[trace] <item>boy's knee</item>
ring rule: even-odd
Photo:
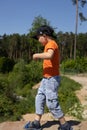
[[[57,99],[48,99],[47,104],[48,109],[50,110],[54,109],[58,107],[58,103]]]

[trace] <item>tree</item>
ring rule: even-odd
[[[35,44],[39,42],[31,38],[33,35],[34,35],[38,27],[42,26],[43,25],[50,25],[50,23],[51,22],[47,21],[48,20],[44,18],[40,15],[36,17],[35,17],[32,23],[31,29],[29,29],[29,33],[27,37],[29,37],[30,38],[29,41],[29,48],[28,46],[29,50],[29,54],[30,56],[37,51],[40,52],[41,52],[42,46],[41,48],[41,44]],[[34,44],[34,45],[33,46],[33,44]]]
[[[76,5],[76,18],[75,31],[75,37],[74,50],[74,59],[76,59],[76,45],[77,37],[78,23],[78,15],[79,13],[79,15],[81,22],[86,21],[87,21],[87,18],[84,16],[82,12],[80,12],[78,13],[79,2],[80,2],[82,8],[83,7],[84,7],[85,4],[87,4],[87,0],[72,0],[73,4]]]
[[[42,25],[50,25],[50,23],[51,22],[47,21],[48,20],[44,18],[40,15],[36,17],[35,18],[33,21],[31,30],[34,31],[39,27]]]
[[[76,43],[77,35],[78,23],[78,0],[76,0],[76,19],[75,32],[75,37],[74,50],[74,61],[76,58]]]

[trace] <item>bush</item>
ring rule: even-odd
[[[13,111],[12,113],[13,109],[13,99],[14,101],[13,96],[13,90],[9,85],[7,78],[8,77],[6,77],[2,75],[0,75],[0,117],[4,119],[7,119],[11,114],[12,116]]]
[[[63,76],[61,80],[61,82],[59,90],[59,100],[61,105],[64,112],[67,113],[68,112],[69,114],[69,109],[72,108],[77,102],[78,108],[80,103],[79,100],[76,96],[75,91],[80,89],[81,87],[82,86],[78,83],[68,78]]]
[[[28,94],[29,89],[31,89],[33,85],[34,85],[39,82],[40,82],[42,76],[42,72],[41,68],[42,68],[41,62],[37,62],[33,61],[28,64],[25,63],[24,60],[19,60],[21,61],[16,64],[15,65],[12,72],[10,73],[9,74],[8,78],[10,86],[13,86],[18,94],[20,94],[20,93],[24,95],[26,95],[27,92]]]
[[[25,60],[19,60],[21,61],[16,64],[15,65],[12,72],[10,73],[9,74],[8,78],[10,86],[14,86],[14,88],[18,88],[22,89],[24,86],[25,85],[28,83],[29,83],[30,79],[29,81],[29,74],[25,65],[26,65],[24,61]]]
[[[13,85],[9,85],[8,79],[6,74],[6,78],[4,75],[0,75],[0,121],[4,121],[9,119],[10,120],[18,120],[20,119],[22,114],[24,114],[28,112],[34,112],[34,104],[36,92],[36,90],[29,89],[29,88],[25,89],[24,95],[25,94],[27,95],[24,97],[21,95],[19,95],[17,93],[13,93],[15,92],[14,89],[15,89]],[[22,90],[21,88],[20,90],[20,94],[21,94],[22,91],[22,94],[24,89]],[[26,90],[28,89],[28,91]]]
[[[27,65],[27,69],[29,73],[30,82],[31,80],[34,84],[39,82],[41,80],[42,76],[42,62],[38,61],[37,62],[35,61],[31,61],[30,64]]]
[[[77,68],[80,73],[82,73],[87,72],[87,58],[83,58],[85,57],[81,58],[77,58],[75,62],[76,62],[75,66],[76,70]]]
[[[15,63],[14,60],[8,59],[10,58],[2,57],[0,59],[0,72],[5,73],[12,71],[13,67]]]
[[[87,72],[87,58],[78,58],[75,60],[70,59],[63,62],[62,61],[61,67],[61,71],[65,73],[67,72],[70,73],[72,72],[77,73],[82,73]]]

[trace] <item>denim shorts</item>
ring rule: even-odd
[[[58,97],[58,90],[60,82],[60,76],[53,76],[55,77],[45,78],[42,79],[40,87],[39,86],[35,101],[36,114],[38,114],[42,115],[44,113],[44,109],[45,105],[46,104],[49,110],[53,115],[55,118],[60,118],[64,115],[59,104]]]

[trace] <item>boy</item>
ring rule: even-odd
[[[36,114],[35,118],[33,122],[30,122],[25,125],[25,129],[34,128],[38,130],[42,130],[41,129],[40,121],[42,116],[44,112],[44,111],[45,102],[49,110],[53,115],[54,117],[59,119],[60,123],[60,125],[59,130],[72,130],[71,126],[67,123],[64,117],[64,115],[59,104],[58,99],[58,90],[60,82],[59,65],[59,48],[57,44],[54,39],[54,31],[50,26],[44,25],[37,29],[36,35],[32,37],[38,40],[44,47],[44,52],[42,53],[37,53],[33,55],[33,59],[35,60],[39,59],[43,59],[43,78],[41,82],[41,84],[38,90],[38,93],[37,93],[35,102]]]

